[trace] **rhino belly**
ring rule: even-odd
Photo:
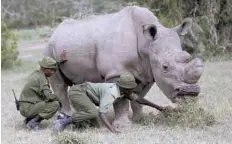
[[[87,61],[86,59],[84,63],[82,63],[82,60],[78,59],[75,60],[69,61],[62,66],[61,65],[61,69],[65,76],[75,84],[79,84],[85,82],[100,82],[104,81],[104,80],[101,75],[98,71],[94,62],[92,61]]]

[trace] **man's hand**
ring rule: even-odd
[[[119,131],[115,130],[115,129],[109,122],[107,118],[105,113],[101,113],[100,111],[99,116],[100,118],[105,125],[111,132],[116,133],[121,133]]]
[[[157,110],[162,111],[164,110],[164,107],[160,106],[149,101],[143,98],[138,98],[140,99],[134,100],[140,104],[146,105],[157,109]]]

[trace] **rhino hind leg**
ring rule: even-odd
[[[64,113],[68,115],[71,115],[72,114],[71,109],[71,104],[69,100],[67,92],[68,88],[68,86],[64,81],[60,72],[59,71],[55,71],[57,72],[51,76],[49,80],[50,80],[52,89],[55,95],[56,94],[57,96],[60,100],[62,104],[62,108],[61,108],[60,112]]]

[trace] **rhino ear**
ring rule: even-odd
[[[184,19],[184,21],[182,22],[183,23],[173,28],[173,30],[175,30],[177,32],[179,36],[183,36],[187,34],[189,29],[191,29],[193,24],[193,19],[191,18],[188,18]]]
[[[148,25],[144,25],[142,26],[143,30],[143,33],[145,37],[146,38],[150,40],[154,40],[157,33],[157,29],[155,25],[151,24],[146,24]]]

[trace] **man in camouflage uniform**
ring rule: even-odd
[[[49,57],[44,57],[40,62],[39,60],[40,69],[33,72],[28,78],[28,80],[24,87],[22,91],[19,99],[20,105],[20,111],[21,115],[25,117],[25,121],[24,121],[29,129],[36,130],[40,129],[39,124],[42,120],[46,119],[50,119],[56,113],[60,106],[60,104],[56,96],[52,92],[49,85],[48,77],[52,76],[56,71],[57,67],[57,64],[55,60]]]
[[[132,93],[133,90],[137,85],[133,76],[133,75],[132,75],[128,73],[121,75],[119,81],[116,83],[95,83],[87,82],[79,85],[75,85],[70,88],[69,93],[69,97],[71,101],[72,107],[73,107],[75,111],[72,116],[66,116],[62,119],[59,119],[54,122],[54,127],[57,132],[60,132],[64,130],[66,126],[73,123],[73,124],[77,124],[83,121],[84,121],[95,118],[99,116],[102,121],[110,131],[114,133],[118,133],[118,132],[110,123],[106,116],[107,112],[108,112],[110,107],[112,106],[116,99],[125,98],[129,99],[129,100],[138,102],[138,103],[150,106],[162,110],[163,108],[156,105],[143,98],[138,98],[136,94]],[[97,110],[96,106],[99,106],[99,110]]]

